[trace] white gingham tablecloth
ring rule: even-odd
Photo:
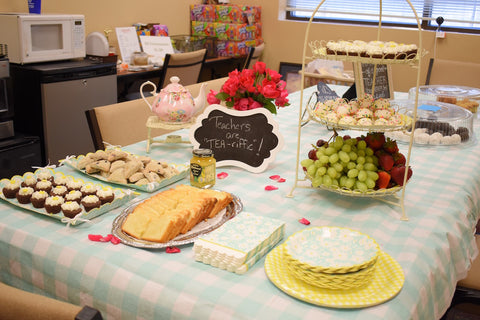
[[[411,160],[414,173],[406,189],[405,206],[409,221],[400,221],[400,208],[374,199],[346,197],[323,190],[296,188],[293,199],[286,197],[293,185],[295,174],[298,114],[300,91],[290,95],[292,106],[278,111],[276,118],[286,144],[272,165],[263,173],[255,174],[233,167],[217,168],[217,173],[223,171],[230,175],[225,179],[218,180],[215,188],[228,191],[241,198],[245,211],[286,221],[286,237],[306,227],[297,221],[303,217],[311,221],[311,226],[332,226],[349,227],[365,233],[377,240],[383,250],[399,262],[405,273],[405,283],[399,294],[391,300],[376,306],[358,309],[335,309],[316,306],[290,297],[270,282],[264,271],[265,258],[260,259],[245,275],[238,275],[195,261],[191,245],[182,246],[179,254],[168,254],[163,250],[152,250],[88,241],[88,234],[110,234],[113,220],[123,209],[117,209],[95,219],[93,223],[67,228],[57,220],[17,208],[0,201],[0,281],[19,288],[81,305],[90,305],[100,310],[106,319],[373,319],[439,319],[450,303],[457,281],[465,276],[471,261],[478,253],[474,240],[474,230],[480,209],[480,149],[477,143],[464,147],[414,147]],[[150,155],[155,158],[184,163],[191,158],[191,146],[153,145]],[[311,123],[302,129],[301,160],[305,157],[312,143],[321,138],[328,138],[331,134],[319,124]],[[125,148],[135,154],[146,154],[146,141]],[[277,183],[268,178],[272,175],[279,175],[286,179],[286,183]],[[67,173],[85,177],[65,166],[59,169]],[[265,185],[275,185],[279,190],[265,191]],[[305,103],[313,88],[305,90]],[[406,152],[407,146],[400,143],[401,151]],[[477,141],[479,128],[476,121]],[[141,198],[151,194],[142,193]]]

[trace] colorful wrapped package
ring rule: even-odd
[[[234,218],[228,221],[219,228],[206,235],[202,236],[196,240],[193,247],[196,260],[215,267],[239,274],[244,274],[262,257],[266,254],[284,237],[285,227],[285,223],[279,220],[243,212]]]
[[[216,44],[216,52],[219,57],[236,57],[243,56],[247,55],[249,51],[247,46],[246,41],[219,40],[218,40]],[[251,41],[256,41],[254,40],[248,40]]]
[[[246,40],[251,40],[256,38],[256,25],[241,24],[229,23],[224,23],[214,22],[214,35],[220,40],[233,40],[237,41]]]
[[[191,35],[196,36],[214,36],[215,34],[214,27],[214,23],[212,22],[192,21],[191,24]]]
[[[215,5],[199,4],[191,4],[190,7],[190,11],[191,21],[198,21],[211,22],[215,21],[216,16],[216,12]]]

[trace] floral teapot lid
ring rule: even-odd
[[[171,93],[188,92],[185,87],[180,84],[180,78],[176,76],[172,76],[170,79],[170,83],[161,90],[168,94]]]

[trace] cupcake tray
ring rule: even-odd
[[[201,222],[188,232],[184,234],[180,234],[175,238],[167,242],[163,243],[149,241],[135,238],[122,231],[122,226],[128,215],[133,212],[134,208],[142,202],[137,202],[132,204],[123,210],[123,212],[113,221],[112,228],[112,234],[118,238],[123,244],[138,248],[151,249],[159,249],[174,246],[178,246],[193,243],[199,236],[207,234],[221,226],[227,221],[233,218],[243,210],[243,205],[239,197],[233,194],[233,201],[223,210],[221,211],[214,217]]]
[[[119,188],[112,188],[115,196],[114,200],[110,203],[107,203],[91,210],[87,212],[82,208],[82,212],[77,215],[76,217],[72,218],[65,217],[61,211],[57,214],[48,213],[44,208],[35,208],[31,203],[25,204],[20,204],[16,198],[6,198],[2,192],[0,192],[0,198],[14,206],[52,218],[59,220],[63,223],[71,225],[78,225],[106,213],[111,210],[123,205],[138,195],[138,193],[132,192],[129,190],[126,191]],[[27,175],[35,175],[42,169],[38,169],[34,173],[28,172],[22,176],[18,175],[13,176],[11,179],[4,179],[0,180],[0,190],[12,180],[24,180]],[[100,184],[94,184],[94,186],[102,188],[107,186]],[[57,173],[53,170],[49,169],[54,176]],[[73,177],[66,175],[67,178]]]

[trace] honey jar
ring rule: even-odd
[[[209,149],[193,149],[193,155],[190,162],[190,185],[201,188],[208,188],[212,187],[215,183],[216,177],[216,161],[213,155],[213,151]]]

